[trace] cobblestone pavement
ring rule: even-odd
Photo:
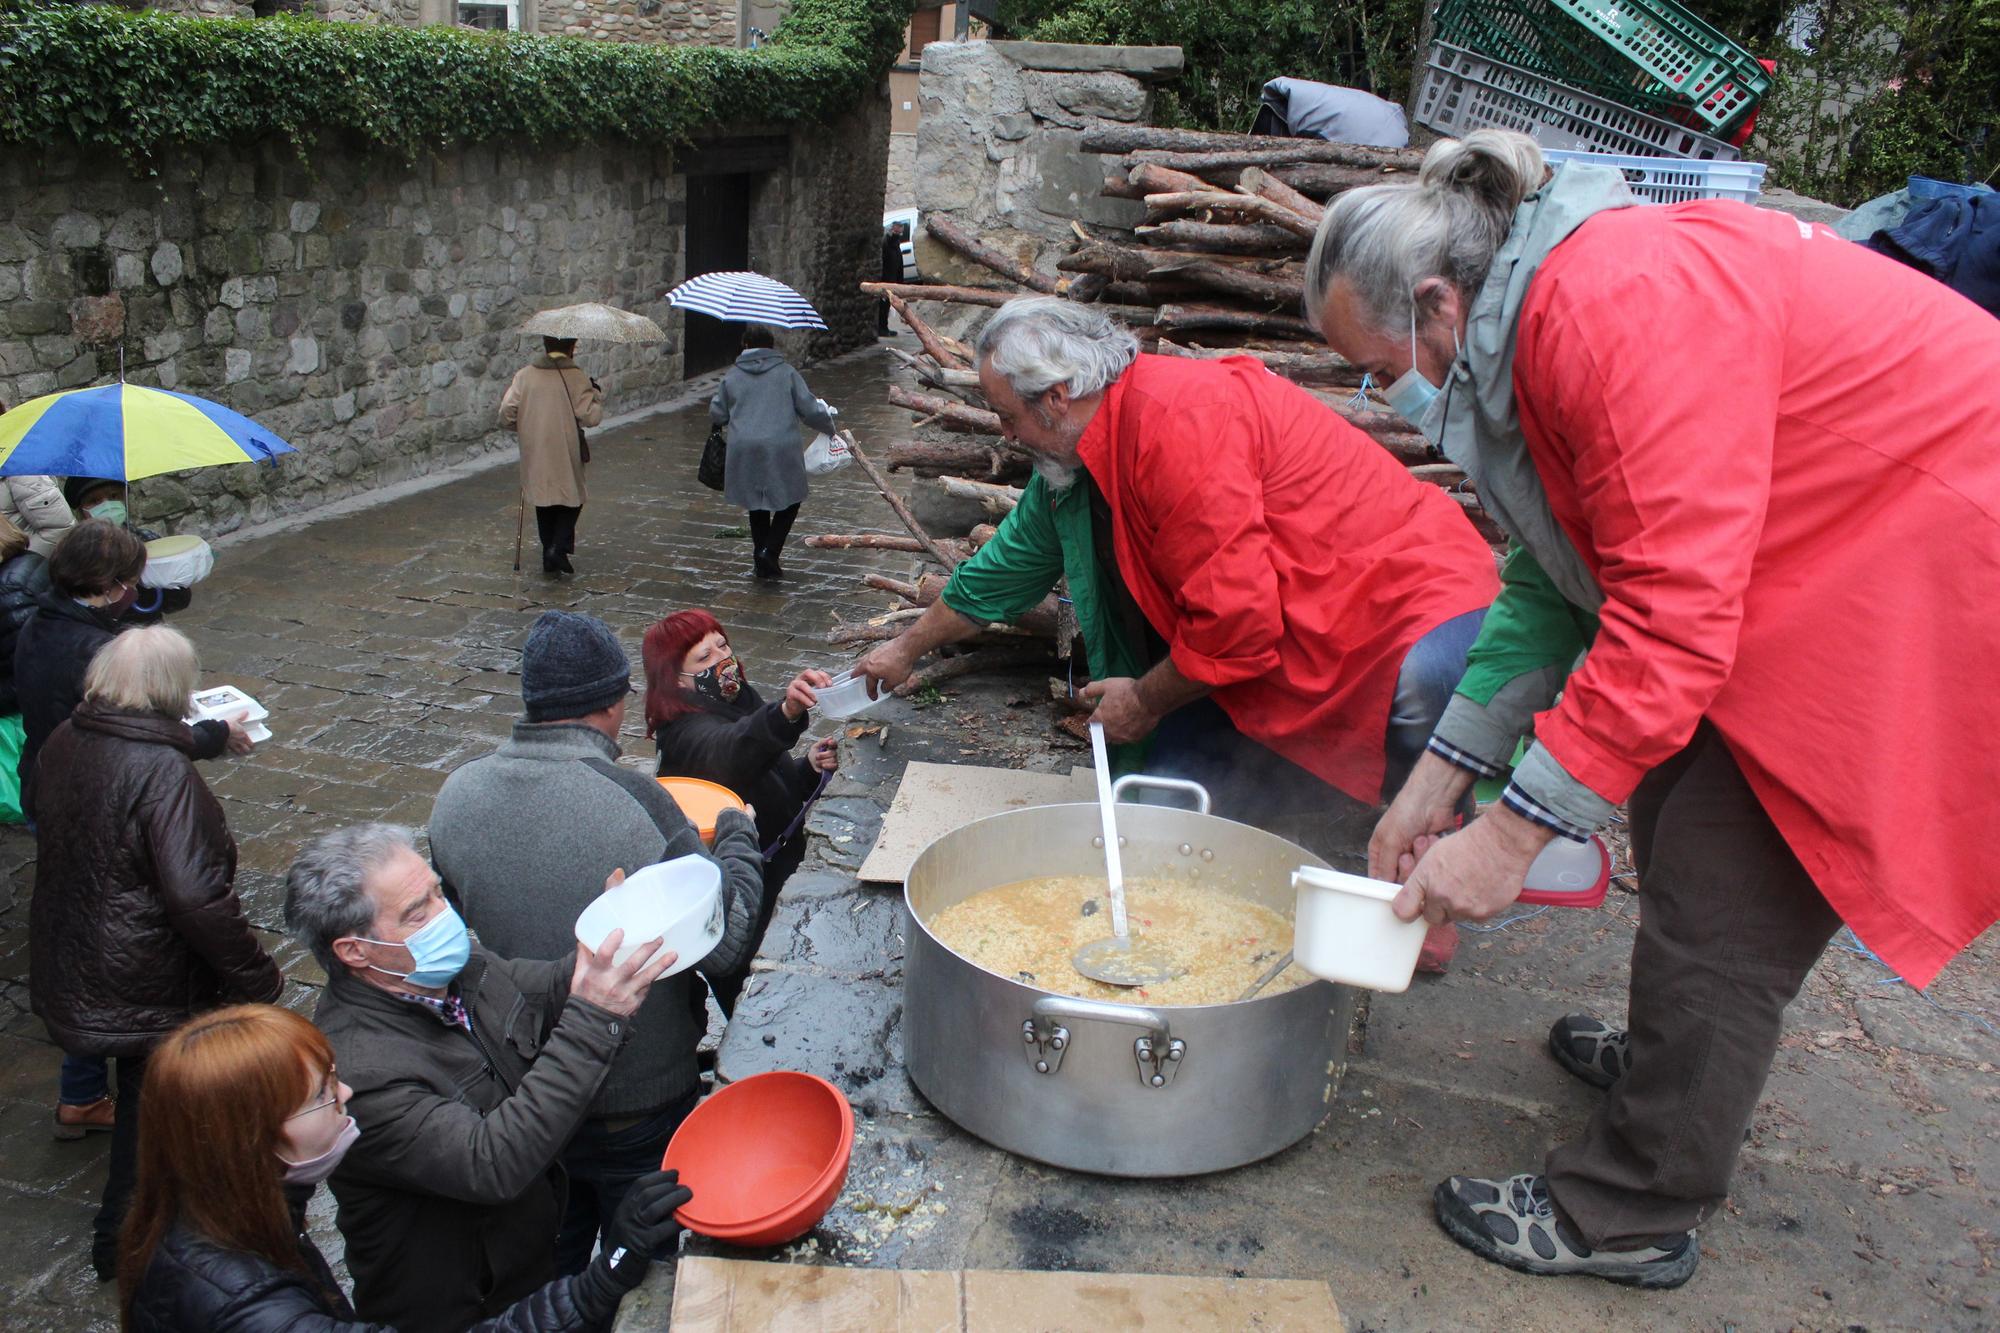
[[[1999,1323],[2000,1109],[1994,1078],[2000,1043],[1970,1019],[1932,1006],[1853,953],[1830,952],[1796,1008],[1726,1213],[1705,1231],[1702,1272],[1681,1292],[1640,1295],[1593,1282],[1539,1283],[1470,1260],[1429,1221],[1428,1186],[1443,1174],[1534,1169],[1546,1144],[1577,1132],[1596,1095],[1556,1070],[1541,1048],[1549,1019],[1580,1008],[1619,1014],[1636,899],[1616,894],[1603,912],[1549,912],[1467,941],[1451,974],[1375,1002],[1330,1117],[1308,1141],[1259,1166],[1196,1180],[1128,1183],[1056,1172],[994,1151],[933,1115],[900,1069],[900,898],[853,878],[908,758],[1068,769],[1080,753],[1047,726],[1040,680],[1030,672],[891,707],[886,731],[843,738],[843,774],[813,818],[813,851],[787,891],[721,1057],[725,1078],[771,1067],[806,1068],[841,1082],[858,1110],[856,1163],[840,1205],[808,1240],[773,1257],[892,1266],[1076,1268],[1328,1279],[1354,1327],[1990,1328]],[[209,679],[240,684],[272,708],[275,738],[247,760],[205,766],[241,847],[240,891],[257,926],[279,928],[283,871],[302,840],[347,822],[383,818],[420,825],[446,772],[497,744],[517,711],[517,650],[537,610],[562,605],[605,617],[635,650],[641,628],[669,608],[704,604],[719,613],[760,685],[845,658],[820,640],[830,612],[856,618],[882,609],[860,572],[907,573],[910,557],[791,548],[780,588],[754,584],[740,515],[691,481],[706,416],[696,406],[599,435],[574,581],[550,581],[511,571],[514,470],[505,466],[306,528],[231,544],[180,625],[201,645]],[[47,1133],[58,1056],[26,1009],[26,920],[33,846],[19,830],[0,831],[0,1045],[0,1329],[112,1328],[112,1299],[87,1270],[87,1226],[102,1175],[103,1142],[55,1143]],[[879,405],[887,358],[866,352],[808,373],[816,389],[845,408],[864,439],[900,423]],[[797,532],[892,528],[886,508],[853,470],[816,483]],[[1933,989],[1944,1009],[1993,1008],[2000,944],[1991,933]],[[664,1327],[665,1273],[627,1307],[622,1328]],[[311,961],[272,934],[302,1008],[320,979]],[[652,763],[634,718],[627,762]],[[314,1229],[338,1252],[322,1206]]]

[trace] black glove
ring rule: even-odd
[[[597,1262],[608,1264],[610,1277],[625,1291],[638,1286],[651,1259],[677,1242],[681,1227],[674,1214],[692,1198],[692,1191],[679,1183],[677,1171],[667,1170],[643,1177],[631,1186],[620,1205],[606,1239],[605,1253]]]

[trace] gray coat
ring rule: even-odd
[[[496,753],[470,762],[452,773],[438,794],[428,827],[434,866],[484,947],[508,957],[565,960],[575,953],[574,922],[616,869],[632,872],[664,860],[704,851],[699,835],[652,775],[617,765],[618,747],[607,736],[581,723],[516,724],[513,736]],[[656,983],[632,1023],[634,1038],[617,1060],[590,1108],[595,1117],[626,1117],[654,1112],[698,1088],[696,1049],[706,1028],[698,980],[691,970]],[[739,966],[752,942],[762,894],[762,865],[755,824],[739,812],[726,812],[717,828],[714,856],[724,870],[725,936],[702,965],[716,975]]]
[[[747,510],[781,510],[802,502],[808,493],[801,424],[830,435],[836,427],[832,417],[821,409],[801,374],[771,348],[750,348],[741,354],[710,402],[711,421],[728,429],[725,499]]]

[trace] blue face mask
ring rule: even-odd
[[[1391,408],[1421,430],[1424,416],[1441,390],[1418,371],[1416,361],[1417,354],[1415,308],[1413,303],[1411,314],[1411,337],[1412,366],[1387,389],[1385,398]],[[1458,346],[1458,337],[1454,329],[1455,350]]]
[[[429,988],[443,987],[457,977],[469,960],[470,944],[466,926],[459,914],[447,903],[440,913],[401,943],[412,955],[413,969],[405,974],[370,965],[373,970],[402,979],[414,986]],[[387,947],[397,947],[393,942],[380,941],[357,936],[360,941]]]

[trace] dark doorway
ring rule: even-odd
[[[749,269],[749,228],[751,193],[757,177],[750,174],[692,174],[688,177],[685,240],[687,278],[711,272]],[[693,377],[731,364],[740,349],[741,325],[723,322],[695,312],[685,314],[684,377]]]

